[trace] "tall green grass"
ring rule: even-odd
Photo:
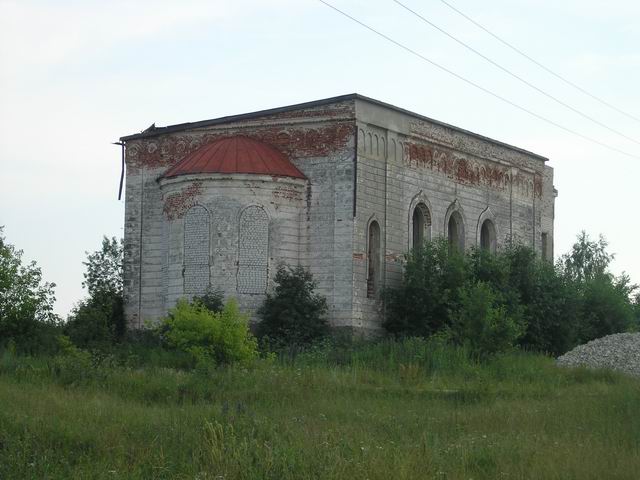
[[[608,371],[559,370],[548,357],[522,353],[508,354],[481,363],[463,349],[449,347],[436,341],[408,340],[321,346],[306,353],[258,362],[250,368],[179,370],[158,366],[141,366],[139,359],[115,358],[27,358],[5,350],[0,356],[0,478],[83,479],[88,478],[197,479],[387,479],[392,478],[481,479],[512,478],[569,479],[636,478],[640,467],[640,382]]]

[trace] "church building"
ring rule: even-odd
[[[379,295],[382,288],[400,282],[405,254],[415,245],[440,236],[461,249],[476,247],[494,251],[513,241],[533,247],[543,258],[553,259],[554,201],[553,171],[544,157],[355,93],[333,98],[209,120],[148,129],[138,134],[121,137],[126,160],[124,294],[126,318],[131,329],[163,317],[179,298],[205,294],[207,289],[222,290],[226,297],[235,297],[243,310],[253,315],[272,287],[278,263],[307,266],[318,283],[318,292],[327,297],[330,324],[366,333],[380,329],[381,320]]]

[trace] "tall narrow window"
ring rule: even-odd
[[[464,226],[461,214],[457,211],[454,211],[450,216],[447,227],[448,233],[448,238],[449,246],[451,250],[456,249],[460,251],[464,251]]]
[[[549,260],[548,251],[548,234],[544,232],[541,235],[541,240],[542,244],[541,246],[542,250],[541,255],[542,253],[542,259],[545,260]]]
[[[495,227],[492,221],[487,219],[482,223],[480,235],[480,243],[481,249],[488,252],[495,253],[497,248],[496,235]]]
[[[431,240],[431,217],[427,206],[423,203],[419,203],[414,209],[412,217],[412,247],[414,248],[419,247],[423,242]]]
[[[267,285],[268,271],[269,227],[269,219],[263,208],[258,206],[249,206],[242,212],[239,223],[239,250],[237,284],[237,293],[252,294],[262,294],[266,292]]]
[[[368,260],[367,283],[367,298],[375,298],[378,291],[380,272],[380,228],[377,221],[372,221],[369,226],[368,239]]]
[[[197,205],[189,209],[185,216],[184,223],[184,290],[185,294],[194,295],[200,295],[204,294],[209,286],[210,280],[210,221],[208,212],[203,206]]]

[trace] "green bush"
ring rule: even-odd
[[[578,335],[581,344],[600,337],[633,329],[634,321],[634,307],[629,300],[630,288],[634,288],[628,284],[628,278],[614,279],[606,275],[601,275],[585,282],[582,288],[581,321]]]
[[[90,352],[81,349],[75,346],[68,337],[61,335],[57,337],[59,346],[59,353],[48,362],[48,367],[51,374],[54,377],[63,385],[77,385],[84,384],[94,379],[98,375],[102,375],[105,370],[97,369]]]
[[[210,311],[217,313],[223,312],[224,306],[224,293],[220,290],[208,289],[206,293],[201,296],[197,296],[193,298],[192,303],[198,303],[200,304]]]
[[[403,336],[420,336],[427,337],[445,328],[449,323],[449,311],[456,308],[459,299],[458,290],[469,278],[469,269],[467,258],[454,249],[450,251],[448,244],[445,240],[437,240],[433,242],[427,242],[407,254],[405,269],[401,285],[396,288],[387,289],[384,294],[386,314],[383,327],[392,334]]]
[[[64,327],[64,331],[75,344],[84,348],[105,348],[122,339],[124,327],[123,297],[121,293],[107,290],[96,292],[90,297],[82,301],[72,310]]]
[[[494,292],[490,286],[481,281],[463,286],[459,291],[460,303],[457,311],[452,312],[452,319],[449,333],[455,342],[469,347],[471,351],[477,355],[482,356],[503,352],[513,349],[519,339],[525,331],[525,326],[521,308],[509,309],[499,293]]]
[[[578,339],[576,326],[580,301],[579,294],[575,282],[549,262],[539,258],[531,248],[517,244],[508,247],[496,254],[474,249],[468,253],[471,267],[471,281],[481,281],[490,285],[493,290],[498,293],[508,312],[516,312],[523,317],[526,328],[518,343],[526,349],[542,351],[556,355],[563,353],[572,347]]]
[[[326,299],[314,291],[316,286],[311,273],[300,266],[292,268],[280,264],[276,273],[275,280],[276,286],[273,294],[269,293],[257,313],[261,320],[257,328],[258,336],[271,348],[279,349],[286,346],[304,347],[320,340],[328,335],[329,331],[326,315],[328,309]]]
[[[248,363],[257,357],[257,342],[249,330],[248,325],[248,317],[240,313],[236,301],[232,299],[228,301],[221,312],[217,313],[209,310],[198,302],[191,304],[184,299],[179,301],[161,325],[160,330],[168,346],[187,353],[191,356],[195,365],[243,363]]]
[[[579,293],[574,282],[553,264],[538,257],[531,248],[516,244],[495,255],[496,260],[506,265],[507,283],[501,282],[499,286],[494,281],[487,279],[490,284],[498,289],[507,299],[507,303],[513,307],[514,303],[521,307],[526,325],[526,330],[519,343],[523,347],[529,350],[536,350],[558,355],[573,347],[577,339],[576,326],[578,322]]]
[[[446,241],[440,240],[426,244],[408,253],[402,284],[385,292],[385,329],[394,335],[427,337],[444,332],[452,333],[458,342],[462,343],[463,338],[485,353],[504,349],[507,342],[496,348],[476,335],[504,335],[526,349],[559,355],[579,344],[601,336],[638,328],[638,306],[634,306],[630,299],[636,287],[624,276],[617,278],[607,271],[613,255],[606,252],[606,242],[602,237],[595,243],[583,232],[568,255],[563,256],[555,266],[537,256],[531,248],[516,244],[494,254],[474,248],[464,253],[450,252]],[[499,330],[488,333],[494,327]]]
[[[550,262],[537,262],[536,267],[531,274],[530,290],[526,291],[520,285],[520,290],[524,299],[522,303],[525,310],[525,318],[527,325],[525,334],[520,341],[521,346],[529,350],[535,350],[545,352],[557,356],[567,351],[578,343],[578,334],[580,299],[579,291],[575,282],[558,272]]]

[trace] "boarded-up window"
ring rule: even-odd
[[[267,285],[268,271],[269,227],[269,219],[264,209],[258,206],[250,206],[243,211],[240,218],[239,233],[239,253],[237,283],[237,293],[252,294],[262,294],[266,292]]]
[[[375,298],[377,294],[379,286],[380,270],[380,228],[378,222],[372,221],[369,226],[368,239],[368,261],[367,284],[367,298]]]
[[[210,278],[210,225],[209,212],[203,207],[198,205],[191,208],[187,213],[184,220],[184,294],[197,295],[205,294],[209,286]]]

